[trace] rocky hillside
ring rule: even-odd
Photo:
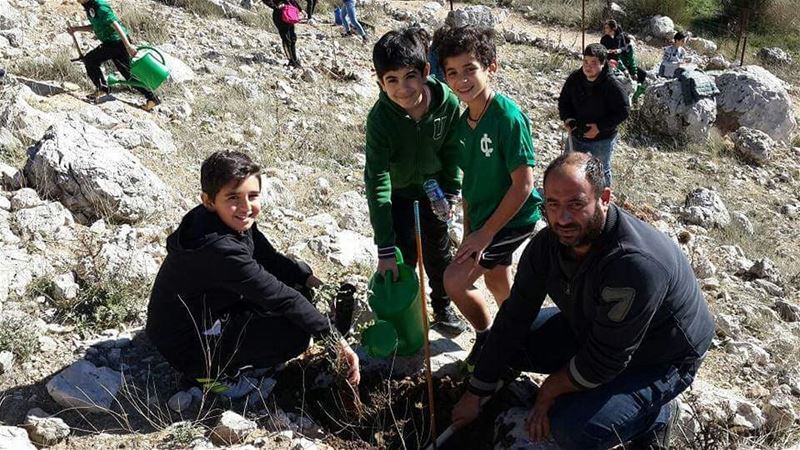
[[[287,68],[266,7],[215,0],[111,1],[139,41],[149,40],[165,53],[173,77],[162,90],[163,104],[149,115],[136,107],[142,100],[135,92],[117,91],[114,100],[95,105],[82,101],[89,89],[65,26],[83,21],[83,9],[75,2],[55,0],[0,0],[0,59],[10,74],[0,84],[0,417],[0,448],[32,448],[30,442],[54,448],[209,448],[234,444],[244,448],[325,448],[414,447],[425,441],[424,388],[419,381],[419,359],[396,361],[395,379],[387,380],[387,365],[366,358],[361,396],[368,409],[356,416],[332,396],[329,362],[318,348],[292,364],[276,379],[266,378],[253,397],[232,405],[198,391],[179,391],[179,380],[141,334],[149,286],[165,253],[164,241],[183,213],[198,202],[198,164],[215,149],[241,149],[266,167],[265,206],[260,225],[282,251],[309,262],[332,285],[348,277],[363,287],[375,262],[362,181],[365,116],[379,92],[371,68],[371,47],[332,26],[331,5],[321,5],[316,22],[297,26],[301,70]],[[715,79],[721,94],[686,106],[678,81],[652,81],[641,104],[625,125],[614,159],[616,201],[676,240],[686,252],[717,321],[717,338],[693,388],[681,397],[683,413],[677,448],[790,448],[800,442],[800,221],[800,150],[796,126],[798,88],[774,75],[785,61],[777,50],[763,51],[763,66],[730,67],[711,40],[695,40],[691,57]],[[533,7],[457,6],[450,21],[480,23],[498,29],[500,70],[495,79],[497,88],[516,100],[529,116],[536,143],[538,176],[564,145],[555,102],[567,74],[578,67],[579,32],[535,23]],[[520,435],[520,418],[539,378],[522,377],[471,433],[453,439],[457,448],[511,448]],[[448,8],[432,1],[370,1],[358,7],[373,42],[384,32],[416,21],[432,30],[446,20]],[[440,395],[437,418],[444,429],[452,403],[461,392],[459,362],[471,345],[469,332],[456,341],[437,338],[435,367]],[[637,46],[649,70],[674,26],[667,18],[655,18]],[[365,324],[371,316],[362,304],[360,321]],[[321,310],[330,296],[328,290],[319,294]],[[84,51],[96,44],[83,34]]]

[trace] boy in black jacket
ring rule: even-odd
[[[602,44],[590,44],[584,51],[582,68],[575,71],[568,77],[563,87],[558,101],[559,115],[570,135],[567,151],[578,151],[591,154],[601,160],[603,164],[606,183],[610,186],[612,181],[611,162],[615,142],[617,138],[617,127],[629,116],[629,103],[618,82],[609,75],[607,64],[607,50]]]
[[[206,385],[230,398],[241,397],[254,388],[245,377],[237,377],[243,370],[251,368],[266,369],[277,366],[305,351],[311,337],[324,338],[338,346],[338,353],[349,366],[348,379],[353,385],[359,382],[358,358],[345,341],[334,334],[328,320],[300,292],[320,286],[321,282],[305,264],[299,264],[277,252],[256,226],[255,220],[260,210],[261,175],[259,166],[246,155],[234,150],[213,153],[203,164],[201,170],[202,203],[186,214],[178,229],[167,238],[168,253],[155,280],[149,304],[146,330],[148,337],[170,364],[188,378]]]

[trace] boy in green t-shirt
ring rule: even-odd
[[[87,73],[96,88],[95,92],[90,96],[90,100],[96,101],[102,97],[110,93],[110,89],[102,72],[101,67],[102,63],[108,60],[112,60],[117,69],[125,79],[130,79],[130,70],[131,58],[135,56],[137,51],[128,38],[128,31],[120,22],[110,5],[104,0],[76,0],[84,7],[90,24],[82,26],[68,27],[67,32],[71,34],[78,32],[93,32],[101,44],[86,54],[83,58]],[[161,102],[152,91],[139,87],[135,88],[146,97],[146,102],[142,108],[147,111],[153,110]]]
[[[491,319],[487,305],[474,283],[481,277],[499,305],[510,295],[512,252],[533,234],[535,224],[540,218],[541,197],[534,189],[533,168],[535,164],[534,151],[528,119],[511,99],[493,91],[488,82],[497,69],[493,30],[468,26],[443,31],[435,43],[447,83],[467,108],[456,126],[462,145],[460,163],[463,174],[464,237],[453,262],[445,271],[445,286],[447,293],[476,331],[476,342],[466,361],[470,372],[474,366],[489,330]]]
[[[435,215],[423,187],[426,180],[435,179],[448,197],[457,196],[461,186],[458,164],[459,144],[452,127],[459,116],[458,100],[446,85],[429,77],[430,67],[426,59],[429,34],[417,26],[387,33],[373,47],[373,61],[381,90],[380,96],[367,117],[365,183],[371,222],[379,255],[378,274],[391,270],[396,278],[398,271],[394,248],[399,249],[407,264],[415,265],[416,257],[413,201],[419,200],[424,264],[430,283],[435,328],[450,334],[458,334],[467,328],[452,307],[443,286],[444,271],[450,262],[451,245],[446,222]]]

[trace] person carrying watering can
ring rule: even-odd
[[[95,101],[111,92],[101,69],[101,64],[108,60],[112,60],[117,69],[125,79],[130,79],[130,72],[131,58],[137,54],[137,49],[130,43],[127,30],[122,24],[109,4],[104,0],[76,0],[84,7],[90,24],[81,26],[69,26],[66,31],[71,34],[78,32],[93,32],[101,44],[86,54],[83,58],[87,73],[96,88],[95,92],[89,96],[90,100]],[[146,98],[146,102],[142,108],[146,111],[152,111],[160,102],[155,93],[144,88],[136,87]]]

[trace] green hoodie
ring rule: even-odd
[[[418,123],[410,117],[406,111],[392,101],[383,91],[368,115],[366,130],[366,152],[365,183],[371,223],[374,231],[375,241],[379,248],[393,247],[395,240],[395,235],[392,222],[392,194],[410,198],[421,198],[425,196],[422,185],[426,179],[435,178],[446,193],[457,193],[462,185],[458,163],[460,148],[455,126],[460,113],[458,99],[447,86],[431,77],[426,82],[432,94],[430,107]]]
[[[97,38],[103,43],[107,43],[120,41],[121,37],[117,33],[113,26],[113,22],[118,22],[123,32],[127,35],[128,31],[122,24],[111,7],[106,0],[91,0],[83,5],[90,23]]]

